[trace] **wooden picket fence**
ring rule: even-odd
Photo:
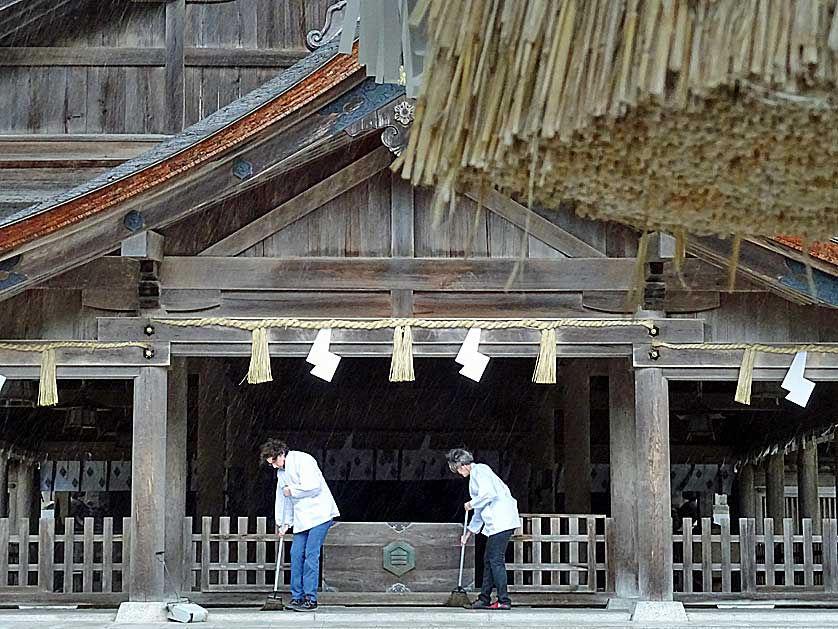
[[[774,522],[770,517],[763,520],[762,533],[757,534],[755,519],[739,519],[736,533],[731,531],[731,523],[727,521],[718,526],[713,525],[710,518],[702,518],[699,523],[685,517],[681,533],[673,535],[673,564],[675,591],[686,595],[697,594],[754,594],[761,592],[796,594],[803,592],[838,592],[838,519],[822,519],[822,534],[813,534],[812,519],[802,519],[799,535],[795,530],[795,523],[789,518],[782,520],[782,532],[775,533]]]
[[[28,591],[44,593],[119,593],[127,590],[127,576],[129,561],[129,542],[130,518],[115,522],[122,527],[115,530],[113,517],[101,520],[101,527],[95,527],[93,518],[85,518],[79,532],[72,517],[58,523],[60,527],[57,532],[55,519],[39,519],[37,534],[31,531],[29,518],[22,518],[14,531],[10,530],[10,519],[0,518],[0,591]]]
[[[522,527],[511,537],[512,562],[507,561],[507,569],[511,574],[509,588],[511,592],[583,592],[612,591],[613,579],[609,574],[607,542],[611,520],[601,515],[528,514],[522,514]]]

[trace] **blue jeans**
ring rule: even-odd
[[[318,600],[316,595],[319,579],[319,564],[321,549],[328,531],[332,524],[331,520],[307,530],[298,533],[294,533],[291,548],[291,574],[290,587],[292,599],[301,600],[307,595],[312,601]]]

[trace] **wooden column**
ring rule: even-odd
[[[130,601],[153,601],[162,600],[164,596],[164,572],[160,554],[165,548],[167,406],[167,371],[165,367],[143,367],[134,382],[131,513],[130,566],[128,586]]]
[[[812,530],[814,534],[820,534],[822,529],[821,522],[820,508],[818,496],[818,456],[816,443],[809,443],[806,448],[800,447],[797,452],[798,509],[800,519],[812,518]]]
[[[739,471],[737,482],[737,509],[738,517],[743,518],[756,518],[756,513],[755,474],[754,465],[745,463]]]
[[[196,509],[198,518],[205,516],[220,517],[224,511],[225,449],[226,430],[225,425],[227,399],[223,360],[215,358],[202,359],[199,370],[199,388],[196,474],[198,478]]]
[[[187,359],[183,357],[172,357],[169,373],[168,386],[166,440],[166,508],[165,539],[165,556],[171,581],[169,588],[175,587],[180,591],[184,590],[186,575],[183,566],[184,553],[183,538],[183,523],[186,512],[187,470]]]
[[[639,591],[641,599],[652,601],[668,601],[673,599],[671,491],[670,484],[669,409],[667,384],[659,368],[644,368],[635,371],[636,425],[636,440],[638,536],[638,569]]]
[[[565,512],[573,514],[586,514],[591,512],[591,459],[590,436],[590,377],[587,363],[580,361],[564,364],[560,375],[563,386],[563,410]]]
[[[165,132],[172,134],[180,133],[184,126],[184,99],[185,95],[184,50],[184,38],[186,18],[186,0],[169,0],[166,5],[165,12],[166,23],[165,28],[166,57],[165,76]]]
[[[0,449],[0,517],[8,517],[8,462],[9,464],[8,453],[5,449]]]
[[[638,586],[638,559],[636,481],[637,468],[636,449],[636,419],[634,379],[630,362],[614,360],[609,365],[609,410],[610,496],[611,514],[614,531],[614,545],[609,550],[615,576],[615,592],[618,598],[635,598],[639,595]]]
[[[542,513],[554,513],[556,508],[555,497],[555,466],[556,462],[555,441],[555,410],[556,388],[551,385],[544,385],[536,391],[533,407],[532,442],[534,446],[532,450],[532,463],[533,475],[530,483],[531,491],[530,508]]]
[[[18,521],[23,518],[31,518],[33,509],[34,487],[34,468],[32,462],[27,459],[19,459],[17,467],[17,489],[16,493],[17,509],[16,508]]]
[[[784,491],[785,482],[784,463],[784,453],[781,451],[766,458],[766,467],[765,471],[766,481],[766,517],[773,518],[774,530],[775,533],[782,534],[783,530],[782,521],[785,516]]]

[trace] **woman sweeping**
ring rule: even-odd
[[[321,549],[333,519],[340,513],[315,458],[305,452],[290,450],[282,440],[270,439],[261,446],[260,457],[277,470],[275,517],[278,535],[282,538],[290,527],[294,532],[291,548],[291,581],[290,585],[292,600],[284,607],[296,611],[314,611],[317,607],[317,591],[319,579],[319,562]]]
[[[471,453],[463,449],[451,449],[446,456],[451,471],[469,478],[469,492],[472,499],[464,504],[466,511],[473,510],[474,513],[466,533],[461,539],[461,544],[465,545],[472,534],[482,533],[488,538],[484,556],[484,569],[481,591],[477,600],[471,605],[471,609],[495,609],[506,610],[511,609],[511,601],[508,594],[505,560],[505,551],[511,535],[520,525],[517,502],[506,485],[487,464],[475,463]],[[492,588],[497,588],[497,602],[491,603]]]

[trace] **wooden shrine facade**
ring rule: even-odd
[[[204,602],[246,600],[271,588],[276,547],[264,513],[228,518],[215,470],[224,456],[211,429],[190,433],[188,416],[217,417],[207,401],[191,400],[195,386],[227,390],[216,407],[243,400],[215,369],[225,360],[238,368],[253,351],[250,330],[210,325],[182,327],[165,323],[174,319],[260,320],[277,317],[363,321],[379,319],[623,319],[627,295],[636,288],[637,233],[620,226],[583,220],[566,208],[528,208],[497,192],[467,191],[440,215],[429,190],[412,188],[389,169],[410,133],[411,103],[398,86],[380,86],[366,78],[355,57],[339,56],[329,42],[278,75],[210,115],[189,115],[197,124],[182,132],[183,103],[175,98],[165,138],[126,138],[117,156],[97,154],[96,171],[45,196],[4,208],[0,224],[0,371],[11,383],[43,381],[42,348],[53,341],[59,399],[63,381],[130,381],[131,516],[101,522],[33,519],[20,508],[14,519],[0,518],[0,600],[156,600],[168,595],[161,551],[175,585]],[[693,239],[682,273],[675,272],[666,237],[656,237],[643,274],[643,318],[654,322],[654,334],[646,326],[564,327],[556,330],[557,384],[536,385],[563,392],[564,513],[555,505],[556,423],[549,403],[533,414],[533,478],[549,479],[515,538],[509,568],[516,594],[545,602],[599,602],[612,596],[653,600],[719,595],[826,596],[835,591],[838,560],[836,524],[801,508],[802,530],[787,529],[772,497],[769,526],[749,516],[722,530],[703,527],[672,533],[670,383],[738,381],[741,353],[707,343],[836,343],[836,267],[826,259],[815,259],[811,295],[799,252],[776,242],[744,242],[740,272],[729,292],[726,265],[731,244],[716,238]],[[417,521],[411,527],[346,521],[331,532],[324,556],[325,600],[391,601],[398,593],[437,602],[450,592],[456,557],[428,541],[452,533],[452,525]],[[382,572],[378,545],[367,560],[375,592],[363,591],[348,573],[345,559],[364,545],[357,540],[387,527],[390,541],[410,543],[417,552],[415,572]],[[390,361],[394,330],[333,329],[330,350],[345,358]],[[534,363],[543,337],[536,329],[484,330],[479,350],[493,359]],[[590,484],[592,412],[604,413],[608,436],[599,461],[610,464],[609,516],[595,512]],[[465,328],[413,329],[412,350],[416,361],[455,358],[466,336]],[[276,364],[307,356],[317,331],[278,326],[267,330],[268,353]],[[185,63],[221,53],[197,53],[166,37],[165,78],[183,88]],[[0,161],[20,179],[37,139],[0,137],[0,146],[16,146]],[[791,357],[760,352],[754,367],[753,381],[782,381]],[[838,354],[811,352],[805,376],[817,382],[838,381]],[[91,164],[77,140],[65,138],[54,161],[83,169]],[[189,453],[197,441],[200,490],[188,514]],[[185,18],[185,1],[145,9],[175,27]],[[608,404],[592,410],[593,378],[606,382]],[[111,134],[80,142],[104,154]],[[438,582],[428,575],[429,556],[444,562]],[[250,455],[254,447],[226,431],[232,447]],[[4,442],[0,477],[15,446]],[[733,453],[719,445],[706,456],[722,459]],[[20,59],[42,54],[21,48]],[[46,447],[32,456],[58,456]]]

